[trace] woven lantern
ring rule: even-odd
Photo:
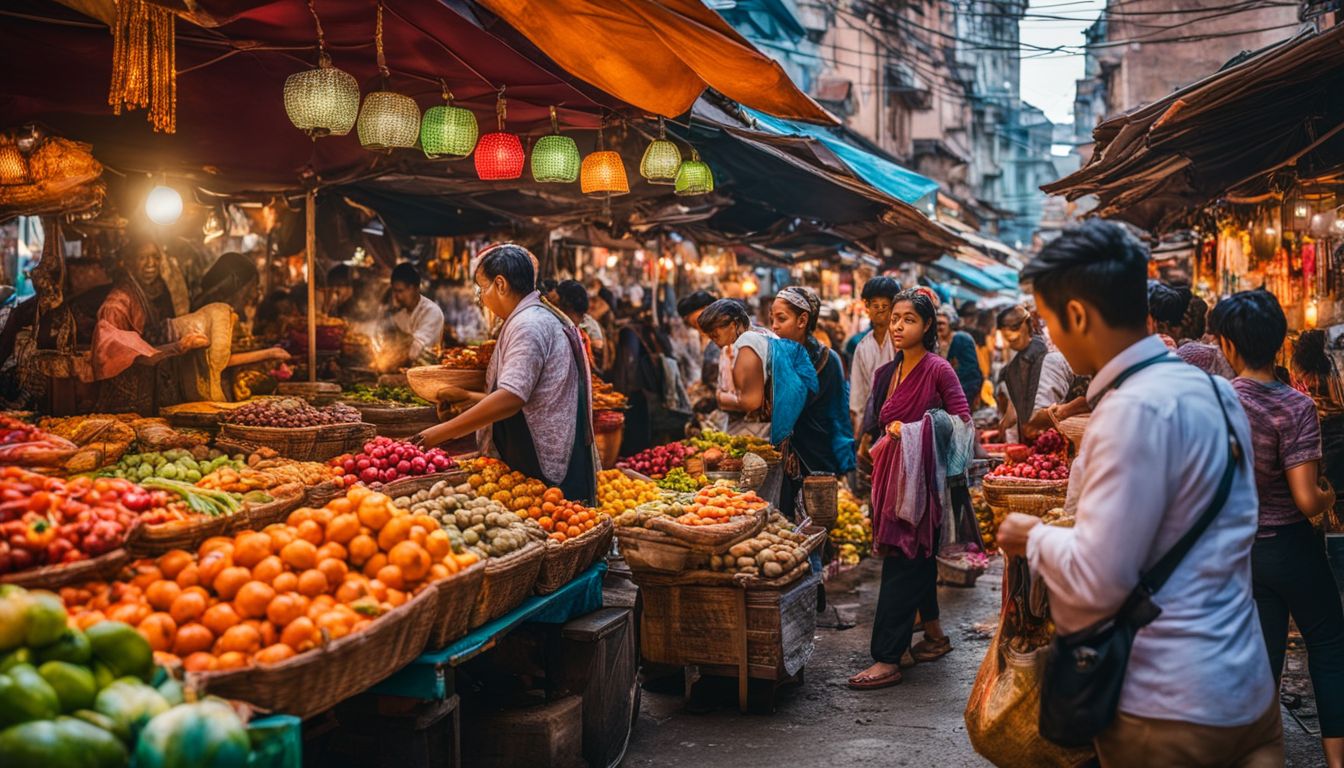
[[[444,85],[443,93],[446,105],[432,107],[425,111],[420,125],[420,142],[425,155],[432,159],[445,156],[461,158],[471,154],[478,138],[478,125],[474,113],[464,108],[452,106],[452,95]]]
[[[659,137],[650,143],[644,153],[640,166],[640,175],[650,183],[670,185],[674,184],[677,172],[682,162],[682,157],[676,144],[667,139],[663,119],[659,118]]]
[[[538,182],[573,183],[578,177],[581,159],[577,145],[571,137],[559,135],[556,111],[553,105],[550,109],[553,133],[539,139],[532,149],[531,160],[531,169],[534,180]]]
[[[626,194],[630,191],[625,169],[619,153],[605,149],[602,128],[598,129],[598,150],[585,157],[582,162],[580,182],[582,194],[588,194],[612,196]]]
[[[332,66],[326,48],[320,23],[310,3],[317,29],[319,68],[291,74],[284,83],[283,100],[287,115],[293,124],[312,138],[331,135],[340,136],[348,134],[354,125],[359,111],[360,95],[358,84],[353,76]]]
[[[0,186],[10,186],[31,183],[32,180],[27,160],[14,141],[6,137],[0,140]]]
[[[357,120],[357,132],[362,145],[371,150],[389,152],[394,148],[414,146],[420,131],[420,111],[414,100],[407,96],[386,90],[386,83],[390,73],[386,65],[383,46],[382,2],[377,5],[377,19],[375,37],[377,64],[384,88],[366,95]]]
[[[504,131],[506,115],[506,101],[501,88],[497,102],[497,119],[498,131],[481,136],[475,149],[474,160],[478,176],[481,180],[509,180],[521,178],[525,162],[525,153],[518,136]]]
[[[675,181],[675,194],[683,196],[706,194],[714,190],[714,181],[712,172],[708,164],[701,160],[696,150],[692,149],[691,159],[682,162],[678,170]]]

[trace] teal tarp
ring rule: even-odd
[[[821,142],[838,157],[860,178],[885,194],[909,204],[918,206],[931,200],[939,187],[937,182],[850,143],[824,127],[772,117],[743,106],[743,111],[755,120],[759,127],[775,134],[811,137]],[[929,210],[927,206],[921,210]]]
[[[1006,288],[1003,282],[978,268],[949,256],[943,255],[928,266],[942,270],[971,288],[985,292],[996,292]]]

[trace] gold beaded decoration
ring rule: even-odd
[[[116,0],[116,17],[112,28],[114,43],[111,83],[108,100],[115,114],[140,108],[148,108],[148,120],[156,132],[174,133],[176,128],[175,16],[171,10],[139,0]]]

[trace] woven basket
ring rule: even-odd
[[[406,372],[408,386],[420,397],[432,403],[436,402],[439,391],[446,386],[456,386],[472,392],[484,392],[486,388],[486,371],[482,369],[466,369],[450,368],[440,365],[411,367]]]
[[[314,486],[309,486],[306,490],[303,506],[318,507],[325,506],[330,500],[346,495],[347,489],[333,481],[326,481]]]
[[[491,558],[486,561],[484,579],[472,613],[470,625],[473,629],[503,615],[516,607],[531,594],[543,559],[545,547],[540,541],[534,541],[501,558]]]
[[[422,490],[428,490],[439,482],[443,481],[454,487],[467,481],[468,475],[460,469],[452,469],[448,471],[417,476],[405,477],[374,488],[393,500],[405,496],[410,496]]]
[[[620,553],[633,571],[644,571],[666,573],[679,573],[692,568],[705,560],[706,556],[702,553],[692,551],[686,544],[660,532],[639,527],[617,527],[614,533]]]
[[[277,387],[277,393],[281,395],[301,398],[313,405],[319,407],[336,402],[342,392],[340,386],[331,382],[280,382]]]
[[[811,572],[809,560],[805,559],[780,577],[770,578],[749,574],[733,573],[699,569],[686,571],[678,574],[668,574],[632,571],[632,579],[640,586],[706,585],[713,586],[737,586],[748,589],[766,589],[786,586]],[[801,530],[808,537],[801,545],[810,556],[826,540],[827,530],[818,526],[807,526]]]
[[[837,477],[830,475],[813,475],[804,478],[802,492],[804,508],[814,524],[829,530],[834,527],[838,518],[838,496],[839,482]]]
[[[249,426],[224,423],[220,424],[220,438],[230,442],[268,447],[287,458],[308,461],[326,461],[341,454],[355,451],[361,448],[365,442],[376,436],[376,428],[372,425],[359,422],[354,423],[301,427],[267,427]]]
[[[962,588],[973,588],[977,580],[985,571],[985,567],[974,567],[966,565],[964,561],[951,560],[940,556],[936,558],[938,584],[943,585]]]
[[[535,584],[535,594],[544,595],[555,591],[569,582],[580,572],[589,566],[610,547],[614,526],[608,517],[578,537],[558,543],[546,543],[545,551]]]
[[[434,406],[409,406],[393,407],[346,401],[347,404],[359,410],[364,422],[374,425],[378,435],[390,437],[406,437],[416,434],[425,428],[440,423]]]
[[[435,583],[439,595],[436,620],[427,645],[432,650],[440,649],[470,632],[472,615],[484,581],[486,562],[481,561],[450,577]]]
[[[209,517],[198,516],[183,520],[177,520],[158,525],[139,525],[129,534],[125,546],[132,558],[155,557],[171,550],[178,549],[193,552],[209,537],[225,535],[230,516]]]
[[[701,526],[690,526],[679,523],[669,517],[651,517],[647,524],[650,529],[663,533],[692,550],[707,554],[720,554],[728,550],[733,544],[756,535],[764,528],[768,514],[768,507],[763,507],[751,514],[732,518],[726,523]]]
[[[132,558],[126,548],[119,548],[94,558],[70,563],[44,566],[6,574],[0,576],[0,583],[13,584],[29,589],[54,589],[93,580],[107,580],[113,578]]]
[[[1090,414],[1071,417],[1054,423],[1061,434],[1076,450],[1081,447],[1084,434],[1090,420]]]
[[[306,719],[366,690],[413,660],[424,650],[436,623],[439,597],[436,586],[431,584],[409,601],[378,618],[365,629],[279,663],[217,672],[187,672],[186,687],[198,692],[246,702],[267,712],[288,714]]]
[[[283,522],[292,511],[302,505],[306,499],[305,488],[297,483],[287,483],[271,489],[267,493],[272,496],[272,501],[262,504],[253,505],[249,504],[240,512],[226,519],[225,533],[232,534],[247,530],[259,531],[272,524]]]
[[[998,518],[1008,513],[1015,512],[1039,516],[1050,510],[1064,505],[1067,493],[1068,480],[1046,481],[1014,478],[1010,480],[999,477],[987,476],[981,481],[985,499]]]

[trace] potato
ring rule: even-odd
[[[763,575],[768,578],[776,578],[782,576],[784,572],[783,566],[776,562],[765,562],[761,568]]]
[[[755,561],[752,557],[738,557],[736,561],[738,569],[743,569],[755,566]]]

